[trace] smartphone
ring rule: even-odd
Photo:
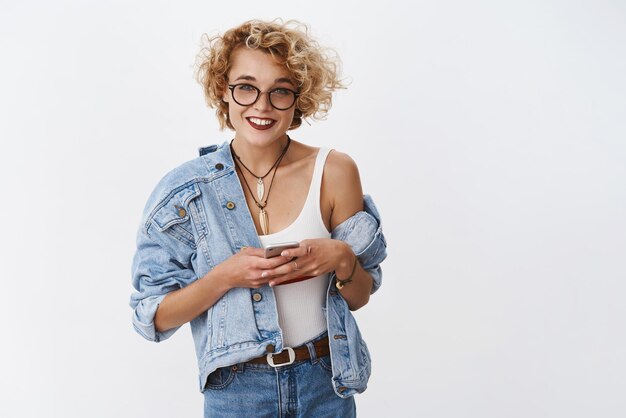
[[[300,246],[299,242],[290,242],[278,243],[270,244],[264,247],[264,258],[271,258],[280,255],[283,250],[290,248],[296,248]]]

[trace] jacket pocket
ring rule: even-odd
[[[198,185],[194,183],[176,192],[157,209],[152,218],[152,222],[157,229],[161,232],[169,235],[178,241],[195,250],[196,246],[195,232],[196,230],[193,217],[198,218],[197,214],[199,210],[197,203],[200,192]]]

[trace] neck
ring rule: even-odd
[[[236,136],[231,145],[235,153],[248,168],[256,174],[261,175],[265,174],[280,156],[288,141],[288,137],[285,133],[282,137],[270,143],[261,146],[250,143],[244,140],[238,139]]]

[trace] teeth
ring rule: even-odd
[[[248,119],[255,124],[264,126],[267,125],[271,124],[273,121],[269,119],[265,119],[253,118],[253,117]]]

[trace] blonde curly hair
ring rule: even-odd
[[[284,22],[278,19],[270,22],[251,20],[220,35],[213,36],[203,35],[203,45],[196,59],[196,80],[202,85],[207,105],[211,108],[216,108],[216,114],[222,130],[226,127],[234,129],[228,117],[228,103],[222,100],[228,86],[228,73],[231,67],[231,56],[234,50],[241,47],[261,50],[268,53],[289,71],[299,91],[293,119],[289,129],[294,129],[300,126],[304,118],[323,119],[332,106],[332,93],[336,90],[345,87],[339,78],[340,62],[334,50],[322,47],[309,36],[309,30],[306,25],[294,20]]]

